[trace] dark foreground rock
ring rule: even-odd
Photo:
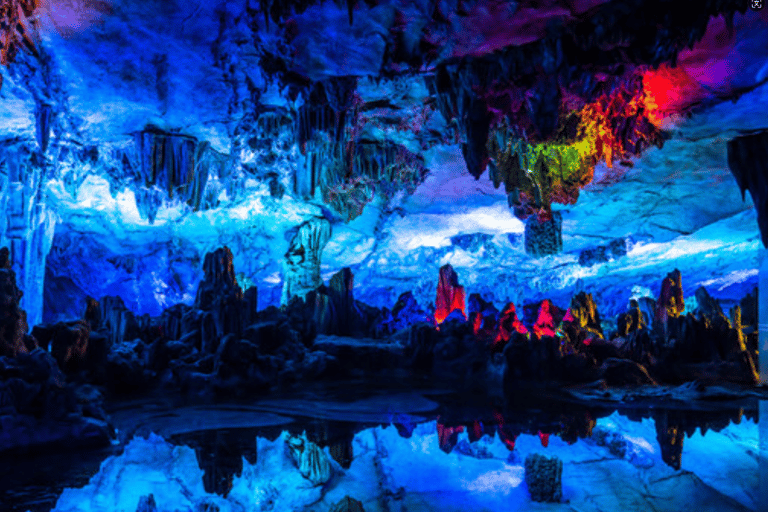
[[[19,354],[16,358],[0,357],[0,452],[22,452],[59,447],[74,448],[107,446],[114,437],[114,433],[101,406],[101,396],[94,388],[78,386],[66,383],[64,375],[58,368],[54,359],[40,348],[29,353]]]

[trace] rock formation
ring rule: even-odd
[[[683,296],[682,277],[680,271],[676,269],[671,272],[663,279],[659,299],[656,305],[654,320],[654,328],[666,338],[668,335],[668,320],[671,318],[677,318],[685,311],[685,306]]]
[[[458,310],[466,321],[466,315],[465,294],[464,287],[458,284],[458,276],[449,263],[440,268],[436,300],[435,320],[437,324],[441,324],[452,312]]]
[[[324,218],[316,217],[299,225],[290,243],[289,248],[285,255],[284,282],[281,303],[285,307],[293,297],[304,298],[307,293],[318,288],[323,283],[320,274],[320,266],[322,251],[329,240],[332,232],[330,222]]]
[[[16,284],[16,273],[11,269],[10,252],[8,248],[4,247],[0,250],[0,355],[14,357],[21,353],[25,353],[35,348],[36,344],[33,338],[26,335],[28,329],[26,316],[26,312],[20,307],[19,302],[23,294]]]
[[[737,137],[729,141],[727,146],[728,164],[744,197],[747,190],[749,190],[757,213],[758,223],[761,234],[763,245],[768,248],[768,182],[766,178],[768,174],[768,136],[768,130],[763,130],[756,133]]]
[[[323,485],[329,481],[333,475],[333,469],[326,453],[315,444],[307,439],[306,434],[298,437],[292,437],[288,439],[287,443],[290,449],[293,459],[302,475],[314,486]]]

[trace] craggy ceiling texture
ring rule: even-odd
[[[325,279],[346,265],[355,273],[355,296],[374,306],[390,306],[407,289],[426,307],[434,301],[439,266],[451,263],[465,288],[499,304],[548,298],[566,303],[577,290],[592,292],[605,317],[623,311],[631,295],[657,294],[661,276],[678,267],[691,293],[700,283],[722,300],[738,299],[756,284],[759,229],[749,193],[744,199],[727,163],[728,140],[768,127],[768,10],[752,12],[747,1],[583,0],[531,1],[393,0],[236,0],[0,0],[2,64],[0,68],[0,197],[7,220],[0,225],[1,243],[12,248],[30,324],[80,317],[85,296],[120,295],[133,312],[157,314],[166,306],[194,300],[205,253],[225,244],[232,250],[240,284],[258,286],[260,307],[285,301],[284,281],[291,268],[284,255],[304,233],[298,226],[312,218],[312,237],[322,250],[320,276]],[[524,230],[560,223],[562,240],[542,249]]]

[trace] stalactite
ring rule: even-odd
[[[51,122],[53,113],[52,106],[47,104],[39,104],[35,110],[36,130],[36,136],[38,145],[41,151],[45,154],[49,143],[51,128]]]
[[[7,173],[0,173],[5,183],[0,184],[0,192],[7,218],[7,230],[0,226],[0,234],[4,245],[9,246],[13,263],[13,269],[16,273],[20,288],[25,292],[21,300],[21,307],[27,311],[29,326],[42,322],[43,296],[43,286],[45,271],[45,262],[51,247],[56,221],[56,214],[46,206],[45,200],[43,163],[38,154],[25,143],[14,141],[7,143],[0,153],[0,169],[3,165],[3,156]]]
[[[151,128],[135,134],[134,139],[139,162],[137,178],[143,182],[145,192],[136,197],[140,204],[140,212],[153,222],[159,207],[162,203],[162,198],[149,189],[162,190],[169,199],[177,198],[190,206],[195,210],[199,210],[204,204],[205,190],[211,168],[217,167],[220,175],[225,174],[221,158],[211,149],[209,143],[199,143],[194,137],[164,132]],[[231,186],[231,180],[227,180],[227,184]]]

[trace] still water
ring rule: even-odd
[[[768,511],[768,464],[765,457],[768,432],[768,403],[756,400],[736,403],[648,404],[636,407],[575,404],[522,391],[514,403],[499,404],[497,399],[458,395],[436,389],[377,391],[350,383],[344,386],[271,397],[251,403],[188,404],[166,397],[122,403],[110,411],[121,441],[108,450],[33,454],[0,460],[0,511],[135,511],[140,498],[152,494],[158,511],[329,511],[347,496],[361,503],[365,511],[553,510],[600,511],[625,510]],[[536,453],[562,460],[562,497],[558,503],[532,502],[525,476],[525,458]],[[303,452],[313,453],[313,459],[302,460]]]

